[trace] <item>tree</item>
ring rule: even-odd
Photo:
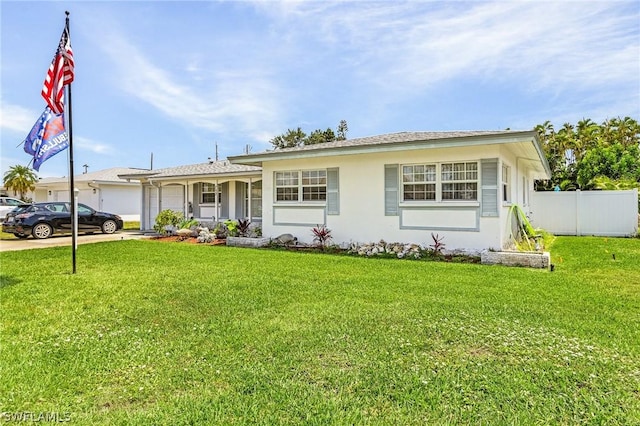
[[[337,131],[337,135],[336,140],[346,140],[346,134],[348,131],[347,121],[345,120],[341,120],[338,126]]]
[[[288,129],[286,133],[276,136],[269,141],[274,147],[276,149],[281,149],[321,143],[333,142],[339,140],[346,140],[346,133],[348,130],[346,120],[341,120],[337,130],[337,135],[330,127],[323,131],[319,129],[315,130],[308,135],[299,127],[296,130]]]
[[[270,142],[274,147],[278,149],[289,148],[293,147],[300,146],[307,137],[306,133],[302,131],[299,126],[296,130],[288,129],[285,134],[274,137]]]
[[[621,144],[614,144],[612,145],[595,147],[587,152],[579,164],[577,176],[577,180],[580,186],[587,189],[596,186],[595,182],[596,178],[605,177],[611,181],[633,181],[640,182],[640,149],[637,145],[625,147]]]
[[[331,128],[327,128],[325,131],[318,129],[312,132],[303,142],[304,145],[310,145],[314,144],[332,142],[336,140],[336,136]]]
[[[14,196],[19,194],[19,199],[26,200],[26,192],[35,190],[35,185],[38,181],[38,177],[33,170],[26,166],[15,165],[9,168],[9,170],[4,174],[3,183],[6,189],[13,191]]]
[[[595,187],[592,179],[604,177],[614,180],[625,179],[640,179],[637,169],[640,162],[640,125],[633,119],[626,117],[624,119],[616,118],[607,120],[600,125],[587,118],[579,121],[576,126],[566,122],[557,133],[549,121],[535,127],[540,139],[552,173],[551,179],[536,182],[536,190],[549,190],[559,186],[562,190],[582,188],[586,189]]]

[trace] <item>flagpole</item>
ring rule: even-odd
[[[72,273],[76,274],[76,260],[77,238],[77,227],[78,223],[77,212],[77,201],[75,192],[74,175],[73,144],[72,117],[72,102],[71,89],[72,83],[70,83],[66,86],[67,92],[67,103],[68,107],[66,111],[67,112],[69,148],[69,164],[70,198],[72,234]],[[70,37],[69,22],[69,12],[65,10],[66,18],[65,26],[69,39]]]

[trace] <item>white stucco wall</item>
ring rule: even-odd
[[[384,164],[405,164],[442,162],[477,161],[504,156],[497,144],[453,149],[428,149],[405,152],[392,152],[263,162],[263,236],[275,237],[283,233],[291,233],[303,242],[312,242],[311,228],[317,224],[324,224],[331,229],[334,243],[345,243],[352,242],[365,243],[383,239],[388,242],[401,242],[428,245],[432,243],[431,233],[443,236],[447,249],[472,249],[501,248],[505,232],[505,223],[501,217],[480,217],[480,202],[443,202],[401,203],[399,216],[385,216],[384,203]],[[326,215],[325,203],[275,203],[274,180],[274,171],[321,169],[339,168],[340,215]]]
[[[125,221],[139,221],[141,208],[140,202],[141,198],[141,189],[140,185],[93,184],[93,187],[89,186],[83,182],[75,184],[78,189],[78,202],[85,204],[96,210],[117,214],[121,216]],[[36,190],[36,202],[56,201],[62,201],[66,202],[70,201],[69,189],[61,185],[57,186],[52,186],[46,189],[40,189]]]

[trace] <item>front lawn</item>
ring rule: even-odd
[[[470,264],[382,259],[133,240],[80,245],[76,275],[72,275],[69,247],[0,253],[1,271],[0,421],[18,416],[57,415],[76,424],[524,424],[640,424],[640,239],[559,237],[551,248],[556,272]]]

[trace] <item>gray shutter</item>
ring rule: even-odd
[[[481,160],[481,216],[486,217],[496,217],[499,215],[498,206],[499,193],[498,188],[498,160],[496,159]]]
[[[398,171],[398,167],[397,163],[392,165],[385,165],[384,175],[385,195],[385,216],[397,216],[399,213],[399,194]]]
[[[339,168],[332,168],[327,170],[327,196],[326,209],[328,215],[339,215]]]
[[[202,183],[198,183],[193,185],[193,216],[197,218],[201,217],[200,216],[200,212],[201,196]]]

